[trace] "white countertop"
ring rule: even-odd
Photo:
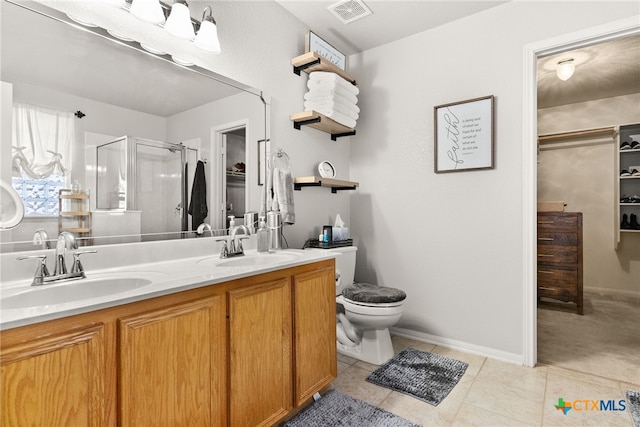
[[[87,278],[73,281],[31,287],[31,278],[2,283],[0,299],[0,331],[26,325],[106,308],[223,282],[324,260],[336,257],[338,253],[320,249],[299,250],[291,249],[267,253],[258,253],[254,250],[247,250],[245,258],[249,263],[251,258],[256,261],[254,265],[237,266],[220,264],[232,264],[243,257],[222,259],[216,254],[156,262],[152,262],[92,270],[85,268]],[[74,284],[84,284],[88,286],[103,279],[117,280],[119,278],[137,278],[151,281],[144,286],[96,297],[92,296],[74,301],[60,302],[23,308],[3,308],[3,300],[8,301],[17,294],[37,292],[43,289],[54,289]]]

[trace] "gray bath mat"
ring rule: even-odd
[[[420,427],[420,426],[382,409],[334,390],[330,390],[320,399],[310,405],[307,409],[300,413],[283,425],[283,427],[360,427],[365,426],[388,427]]]
[[[411,348],[407,348],[397,354],[387,362],[368,376],[367,381],[393,390],[407,394],[430,404],[437,406],[451,391],[463,375],[468,367],[467,363],[436,354],[421,351]]]
[[[628,408],[631,414],[635,427],[640,427],[640,391],[627,390],[626,395],[627,396]]]

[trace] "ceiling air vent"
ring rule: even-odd
[[[328,10],[338,17],[339,20],[345,24],[348,24],[372,14],[372,11],[366,6],[362,0],[343,0],[328,7]]]

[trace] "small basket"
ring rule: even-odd
[[[317,239],[310,239],[307,247],[314,248],[330,249],[334,248],[352,246],[353,244],[353,239],[342,240],[338,241],[326,242],[321,242]]]

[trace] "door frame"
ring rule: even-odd
[[[536,233],[537,189],[537,89],[536,68],[537,60],[542,57],[602,42],[614,40],[626,36],[640,34],[640,16],[634,16],[545,40],[525,45],[523,59],[523,165],[522,169],[523,185],[522,191],[523,199],[523,365],[535,367],[537,360],[537,290],[536,265],[537,256]]]
[[[220,214],[224,209],[226,213],[226,199],[225,195],[226,183],[226,179],[225,166],[220,166],[223,160],[221,157],[226,154],[223,145],[225,135],[230,132],[243,128],[248,129],[249,125],[249,119],[246,118],[223,124],[215,127],[211,129],[211,151],[214,155],[214,160],[211,165],[211,172],[210,176],[220,178],[212,181],[220,183],[212,185],[211,198],[211,204],[213,212],[211,224],[212,228],[217,229],[225,229],[226,220],[226,214]],[[248,197],[248,190],[245,193],[245,203],[247,203]],[[245,165],[248,165],[248,159],[245,159]]]

